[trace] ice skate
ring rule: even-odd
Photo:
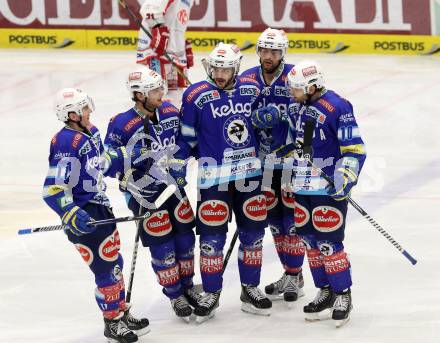
[[[243,302],[241,307],[242,311],[253,314],[259,315],[270,316],[271,312],[272,303],[268,297],[264,295],[262,291],[258,287],[252,286],[242,285],[242,291],[239,299]]]
[[[190,319],[190,317],[193,311],[186,298],[184,295],[180,295],[179,297],[175,299],[171,299],[171,305],[176,315],[180,318],[187,323],[189,323]]]
[[[335,300],[335,296],[331,289],[327,286],[320,289],[319,290],[314,300],[307,305],[303,308],[305,315],[305,319],[308,321],[316,321],[330,319],[331,317],[331,311],[333,304]]]
[[[352,305],[351,290],[349,290],[340,294],[336,294],[335,300],[333,306],[332,318],[335,322],[335,326],[338,328],[344,325],[349,321],[350,317],[350,313],[353,307]]]
[[[104,336],[107,337],[109,343],[130,343],[138,341],[138,336],[134,332],[129,329],[122,319],[124,313],[120,313],[116,318],[110,319],[104,318],[105,328],[104,332]]]
[[[200,324],[214,317],[216,308],[219,306],[220,291],[212,293],[207,292],[202,298],[194,310],[194,314],[196,315],[196,323]]]

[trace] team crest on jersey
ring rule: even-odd
[[[177,17],[178,21],[183,25],[185,25],[188,21],[189,18],[186,9],[182,9],[178,12]]]
[[[220,94],[218,90],[210,90],[212,91],[207,91],[200,94],[195,101],[196,106],[201,109],[203,106],[203,105],[207,103],[215,100],[220,99]]]
[[[94,257],[93,253],[91,249],[85,245],[78,243],[74,245],[76,246],[75,247],[78,251],[85,262],[90,266],[93,262]]]
[[[156,134],[157,135],[161,135],[163,132],[163,128],[160,124],[158,125],[153,125],[154,130]]]
[[[241,148],[246,146],[249,144],[251,137],[248,130],[246,120],[242,116],[238,115],[233,115],[224,122],[223,132],[224,138],[229,145],[234,148]]]

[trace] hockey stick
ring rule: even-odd
[[[130,216],[115,218],[106,219],[97,221],[87,222],[88,225],[98,226],[102,225],[133,221],[142,220],[149,217],[152,213],[149,211],[143,215],[137,216]],[[42,227],[21,229],[18,232],[19,235],[31,234],[36,233],[63,230],[68,229],[68,226],[62,224],[60,225],[46,226]],[[170,185],[163,191],[154,204],[156,206],[161,206],[175,190],[175,185]]]
[[[232,239],[228,250],[225,257],[223,264],[222,275],[224,274],[225,270],[235,245],[238,237],[238,229],[235,230],[235,231]]]
[[[390,236],[386,230],[380,225],[358,204],[348,194],[347,198],[348,202],[378,231],[397,249],[409,260],[412,265],[416,265],[417,260],[413,257],[405,250],[402,247],[394,238]],[[304,146],[311,146],[310,142],[312,140],[315,123],[314,120],[306,120],[305,124],[304,133]],[[306,159],[307,163],[313,168],[317,170],[320,175],[332,186],[334,186],[334,182],[331,177],[324,173],[323,170],[316,166],[311,160],[311,154],[307,154]],[[302,148],[300,143],[295,148]]]
[[[143,25],[141,20],[136,17],[128,5],[126,4],[125,0],[118,0],[119,4],[124,8],[129,16],[138,26],[150,39],[154,39],[153,38],[151,34]],[[181,77],[183,77],[188,83],[190,85],[192,84],[188,77],[185,74],[175,63],[165,50],[164,54],[165,58],[171,63]]]
[[[140,223],[136,221],[136,232],[134,244],[131,264],[129,281],[126,294],[126,302],[129,303],[131,299],[132,289],[134,281],[134,275],[137,259],[140,235]],[[146,145],[148,150],[151,150],[150,142],[149,138],[150,134],[149,127],[149,118],[145,114],[145,118],[143,120],[143,129],[146,136]],[[151,168],[151,157],[147,162],[147,166],[146,170],[149,172]],[[139,204],[139,213],[140,215],[143,207]],[[156,202],[154,208],[157,209],[161,204],[158,207]],[[173,192],[177,189],[174,187]],[[169,195],[167,198],[168,199]]]
[[[248,41],[246,41],[241,45],[243,46],[239,47],[241,51],[244,51],[249,49],[255,46],[252,42]]]

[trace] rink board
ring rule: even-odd
[[[440,55],[440,36],[404,35],[354,34],[288,33],[289,43],[288,53],[327,53],[350,54],[417,55]],[[90,30],[76,29],[72,30],[66,29],[0,29],[0,48],[37,48],[60,49],[103,50],[135,50],[137,43],[137,31],[131,30]],[[255,43],[260,33],[254,32],[222,32],[188,31],[185,36],[193,41],[193,49],[197,52],[208,52],[219,42],[233,43],[241,46],[246,43]]]

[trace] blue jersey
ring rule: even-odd
[[[271,156],[267,156],[276,150],[288,144],[293,143],[294,139],[292,122],[289,120],[288,111],[289,104],[291,100],[286,84],[287,75],[294,65],[282,63],[276,75],[270,84],[266,84],[263,76],[261,66],[251,68],[243,72],[242,75],[256,80],[259,84],[261,90],[262,96],[258,103],[258,107],[268,106],[269,104],[277,106],[281,114],[286,120],[281,122],[272,128],[258,130],[258,136],[260,145],[259,152],[259,157],[263,160],[266,158],[264,165],[267,168],[272,168],[279,169],[283,168],[283,160],[275,158]]]
[[[191,86],[183,93],[181,115],[181,129],[177,144],[179,148],[176,157],[184,159],[188,158],[191,154],[199,159],[199,168],[198,183],[207,187],[218,184],[240,179],[261,175],[261,164],[257,156],[258,148],[258,141],[251,120],[251,114],[258,104],[260,94],[259,85],[254,79],[238,77],[234,86],[231,90],[220,89],[209,81],[201,81]]]
[[[114,176],[121,167],[121,163],[113,163],[116,161],[105,154],[98,129],[92,126],[88,133],[75,130],[66,126],[55,135],[51,141],[49,159],[49,168],[47,176],[45,180],[43,193],[44,201],[56,212],[61,216],[67,211],[76,206],[82,207],[89,202],[110,206],[108,199],[104,193],[106,186],[103,180],[103,176],[108,175]]]
[[[333,177],[336,167],[347,167],[359,174],[361,170],[366,157],[365,147],[354,115],[351,103],[329,89],[321,97],[310,104],[298,103],[291,103],[289,110],[295,121],[297,140],[304,141],[304,122],[311,119],[315,121],[315,125],[312,142],[313,154],[313,163],[325,172],[328,176]],[[296,176],[294,186],[294,193],[312,195],[327,195],[325,188],[327,184],[314,169],[299,161],[296,166]]]
[[[167,169],[168,167],[167,158],[174,150],[176,142],[176,136],[179,130],[179,111],[175,106],[167,102],[163,102],[162,106],[155,110],[156,121],[148,120],[147,127],[144,127],[144,119],[140,113],[134,108],[114,116],[110,121],[104,143],[106,147],[115,149],[119,147],[132,145],[140,147],[147,147],[149,151],[148,154],[149,158],[146,159],[140,164],[135,165],[137,170],[133,176],[137,179],[148,173],[155,178],[157,183],[165,182],[168,177]],[[147,162],[150,157],[152,159],[151,164]],[[151,170],[146,170],[149,164]]]

